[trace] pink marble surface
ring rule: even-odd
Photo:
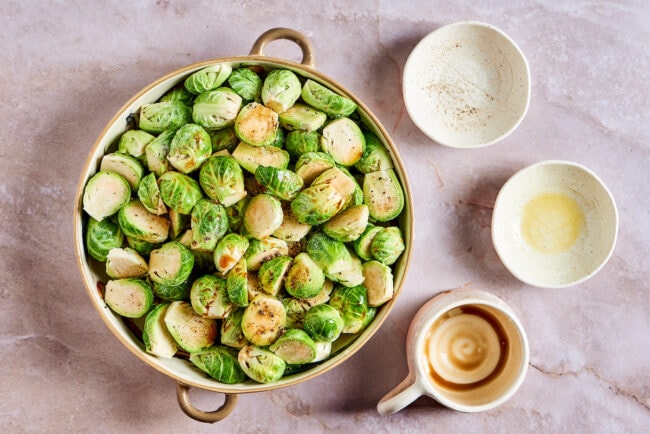
[[[342,432],[647,432],[650,421],[650,298],[648,294],[650,242],[649,178],[650,156],[650,3],[643,1],[409,1],[304,2],[286,1],[121,1],[109,2],[4,0],[0,12],[0,204],[0,419],[2,432],[260,432],[297,433]],[[206,59],[247,54],[255,38],[270,27],[291,27],[306,34],[314,44],[317,68],[357,94],[387,127],[399,149],[412,183],[416,226],[412,264],[404,290],[384,326],[363,349],[339,367],[311,381],[271,392],[243,395],[231,417],[211,427],[186,418],[175,401],[175,382],[136,359],[108,330],[90,303],[75,264],[72,231],[73,199],[86,154],[105,124],[130,96],[155,79],[182,66]],[[440,291],[462,286],[486,289],[503,298],[521,316],[531,344],[530,370],[519,392],[503,406],[481,414],[463,414],[444,409],[426,397],[393,416],[381,417],[374,408],[378,400],[406,375],[405,332],[419,306]],[[532,74],[532,97],[528,115],[518,130],[502,142],[485,149],[460,151],[430,142],[409,120],[401,98],[400,77],[408,53],[424,35],[444,24],[467,19],[486,21],[509,33],[527,55]],[[495,196],[505,180],[519,168],[543,159],[566,159],[582,163],[600,175],[615,196],[620,214],[619,239],[611,260],[593,279],[570,289],[542,290],[526,286],[510,275],[499,261],[490,240],[490,220]],[[221,401],[219,394],[194,389],[191,396],[199,408],[212,409]],[[299,50],[289,42],[270,45],[268,54],[299,61]]]

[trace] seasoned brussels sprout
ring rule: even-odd
[[[312,305],[309,304],[308,300],[300,299],[292,297],[286,297],[282,299],[282,303],[285,309],[286,315],[286,328],[303,328],[305,315],[311,309]]]
[[[252,237],[260,240],[269,236],[282,224],[283,214],[281,204],[279,200],[272,196],[267,194],[259,194],[251,199],[245,211],[244,215],[243,224],[247,234]]]
[[[292,263],[293,259],[288,256],[279,256],[262,264],[258,272],[258,280],[260,288],[267,294],[274,296],[278,295],[283,286],[284,280],[288,270]]]
[[[261,240],[255,239],[250,239],[250,246],[245,255],[247,262],[248,271],[258,271],[263,263],[277,256],[288,255],[288,246],[286,242],[282,240],[269,236]]]
[[[232,67],[226,63],[219,63],[204,68],[195,72],[185,79],[184,85],[187,90],[193,94],[198,95],[210,90],[219,88],[228,78],[232,71]]]
[[[238,354],[233,350],[224,346],[216,345],[202,351],[190,354],[189,358],[192,363],[211,377],[222,383],[229,384],[241,383],[246,379],[246,375],[240,366],[237,358]]]
[[[167,130],[161,133],[147,145],[145,152],[147,165],[149,170],[159,177],[170,169],[170,164],[167,159],[172,141],[177,130],[173,129],[174,130]]]
[[[244,311],[243,307],[235,310],[227,317],[221,321],[220,336],[220,340],[221,344],[234,348],[240,349],[245,346],[248,342],[243,333],[241,327],[241,323]]]
[[[187,215],[191,214],[192,209],[197,201],[204,196],[198,182],[188,176],[178,172],[172,171],[167,171],[158,179],[161,196],[164,203],[178,213]]]
[[[191,108],[180,101],[165,101],[142,105],[140,110],[139,123],[139,128],[147,132],[155,134],[161,133],[167,130],[175,130],[191,121]]]
[[[304,101],[313,107],[326,113],[332,118],[336,118],[350,115],[356,110],[357,106],[355,102],[343,96],[336,93],[324,86],[308,78],[302,88],[301,95]]]
[[[282,202],[283,219],[281,224],[272,235],[277,238],[281,239],[288,242],[297,242],[303,239],[309,232],[313,226],[299,222],[293,213],[290,202]]]
[[[227,156],[211,156],[203,165],[200,170],[199,177],[199,182],[206,195],[226,207],[231,206],[247,195],[244,184],[244,177],[242,169],[234,158]]]
[[[302,178],[305,186],[311,185],[314,179],[330,168],[335,167],[335,162],[328,154],[321,152],[306,152],[299,157],[295,165],[295,173]]]
[[[325,283],[325,275],[319,265],[306,253],[302,252],[296,256],[291,267],[288,271],[284,284],[287,292],[294,297],[304,299],[317,296]]]
[[[285,333],[276,340],[268,349],[289,364],[302,364],[312,362],[316,356],[316,347],[315,343],[309,335],[303,329],[288,329]]]
[[[152,281],[171,287],[180,285],[187,280],[191,273],[194,266],[194,257],[191,251],[178,241],[171,241],[164,244],[158,249],[151,252],[149,260],[149,276]]]
[[[257,382],[262,383],[272,383],[282,378],[286,367],[284,360],[270,351],[254,345],[246,345],[239,351],[238,358],[238,362],[248,377]]]
[[[226,284],[228,296],[231,302],[241,307],[245,307],[249,304],[248,297],[248,276],[246,259],[242,257],[229,272],[227,273]]]
[[[344,243],[335,240],[322,233],[315,233],[309,237],[306,246],[306,250],[308,254],[323,270],[328,277],[349,268],[352,260],[352,257]]]
[[[247,339],[253,344],[261,346],[267,346],[271,344],[283,333],[286,322],[286,313],[281,301],[273,297],[266,295],[258,295],[249,303],[244,312],[242,320],[242,330]]]
[[[135,238],[131,237],[125,237],[127,244],[127,246],[135,250],[144,257],[148,257],[151,252],[155,249],[160,247],[161,243],[152,243]]]
[[[99,171],[89,179],[85,186],[82,200],[84,211],[94,219],[100,221],[107,217],[114,215],[123,206],[129,202],[131,195],[131,189],[127,180],[122,176],[116,173],[107,171]]]
[[[291,158],[298,159],[301,155],[312,152],[317,152],[321,150],[320,143],[321,135],[316,131],[291,131],[286,135],[285,142],[285,147]],[[333,164],[329,167],[333,167],[334,163],[329,156]]]
[[[244,255],[249,246],[249,241],[244,237],[235,233],[229,233],[219,240],[214,251],[214,262],[217,269],[224,274],[231,270],[234,266]]]
[[[146,148],[150,142],[154,140],[155,136],[145,131],[137,129],[128,130],[121,135],[117,147],[117,152],[127,154],[140,160],[144,156]]]
[[[144,169],[141,163],[136,158],[126,154],[118,153],[111,153],[103,156],[100,165],[100,171],[104,171],[113,172],[122,175],[128,182],[132,191],[137,191],[141,180],[144,175]]]
[[[148,272],[148,262],[135,250],[126,246],[126,248],[114,248],[109,251],[107,257],[105,267],[107,275],[112,279],[139,278],[147,276]]]
[[[261,289],[259,283],[257,272],[251,272],[249,271],[247,275],[247,280],[248,300],[252,300],[256,297],[260,295],[266,295]],[[248,264],[247,267],[248,269]]]
[[[327,303],[329,300],[334,287],[334,285],[332,281],[326,278],[323,285],[318,294],[312,297],[303,300],[306,302],[312,307],[321,304]]]
[[[168,210],[168,217],[170,221],[170,233],[169,235],[171,239],[176,239],[190,226],[190,222],[191,216],[186,214],[181,214],[173,209],[169,208]]]
[[[146,316],[142,332],[142,338],[145,345],[145,351],[149,353],[160,357],[169,358],[173,357],[178,350],[178,346],[176,342],[169,332],[164,322],[164,317],[169,306],[169,303],[163,303],[154,307]]]
[[[137,191],[138,197],[143,206],[151,213],[157,215],[162,215],[167,213],[167,208],[164,203],[160,194],[160,190],[154,173],[150,172],[149,174],[143,177]]]
[[[353,246],[355,251],[359,257],[365,261],[373,260],[373,257],[370,248],[372,241],[377,233],[381,231],[384,227],[372,225],[374,224],[369,223],[360,237],[354,242]]]
[[[159,243],[163,242],[167,239],[169,231],[169,220],[163,216],[158,216],[149,212],[139,200],[132,200],[121,208],[118,213],[118,222],[123,233],[128,237],[133,238],[151,243]]]
[[[87,221],[85,238],[86,248],[90,256],[101,262],[105,262],[109,251],[114,248],[121,247],[124,241],[124,236],[118,224],[109,219],[105,219],[98,221],[91,217]]]
[[[392,159],[386,147],[381,142],[377,136],[372,133],[368,132],[364,134],[366,145],[361,159],[353,166],[363,174],[395,168],[394,167]]]
[[[239,139],[236,135],[232,127],[228,127],[217,130],[208,130],[211,139],[212,149],[213,154],[220,151],[226,150],[231,153],[233,152],[239,142]]]
[[[390,227],[385,227],[374,236],[370,246],[370,251],[374,259],[386,265],[392,265],[399,257],[405,249],[405,245],[400,228],[396,226],[392,226]]]
[[[342,168],[334,167],[325,171],[314,180],[311,185],[312,187],[324,184],[328,184],[335,188],[344,200],[344,207],[347,207],[351,202],[357,187],[356,180],[350,175],[348,171]]]
[[[182,83],[169,90],[162,96],[159,99],[159,101],[180,101],[188,106],[192,106],[195,96],[195,95],[188,91]]]
[[[316,356],[312,361],[313,363],[322,361],[330,357],[332,348],[332,342],[315,341],[316,352]]]
[[[339,311],[344,322],[342,333],[359,333],[367,323],[366,320],[369,310],[367,302],[366,288],[361,285],[351,287],[337,286],[332,293],[329,305],[334,307]]]
[[[212,147],[209,134],[200,125],[188,123],[180,127],[177,131],[172,140],[167,158],[171,165],[179,171],[185,174],[191,173],[196,170],[208,159],[212,152]]]
[[[233,151],[232,156],[240,165],[245,170],[254,175],[258,166],[269,166],[283,169],[287,169],[290,159],[289,154],[285,150],[275,146],[252,146],[244,142],[240,142],[236,149]]]
[[[245,210],[248,205],[250,198],[248,194],[233,205],[226,207],[226,213],[228,217],[229,227],[232,232],[241,232]]]
[[[120,279],[110,280],[106,283],[104,296],[104,300],[111,310],[124,317],[131,318],[140,318],[148,312],[153,303],[153,293],[151,288],[147,282],[141,279],[130,278],[128,279]]]
[[[193,283],[191,279],[188,279],[178,285],[167,285],[154,281],[153,282],[153,291],[155,296],[163,300],[170,301],[176,301],[185,300],[189,299],[192,283]]]
[[[164,317],[164,322],[169,332],[180,348],[190,353],[200,352],[212,346],[217,336],[218,331],[216,320],[204,317],[195,312],[190,303],[183,301],[175,301],[170,304]]]
[[[216,203],[208,199],[200,198],[196,203],[192,210],[191,217],[192,241],[191,246],[192,250],[211,252],[215,249],[218,241],[225,235],[228,230],[228,220],[225,209],[222,205]]]
[[[308,333],[311,338],[316,341],[320,341],[333,342],[339,337],[342,332],[344,325],[344,321],[337,309],[327,304],[322,304],[312,307],[306,314],[304,320],[304,331]]]
[[[261,100],[261,92],[263,83],[259,75],[249,68],[238,68],[231,73],[228,79],[228,83],[232,89],[240,95],[245,101],[257,101]]]
[[[206,318],[219,319],[227,317],[236,307],[230,300],[228,296],[227,285],[226,279],[218,277],[214,275],[203,275],[194,280],[190,293],[190,300],[192,307],[196,313]]]
[[[343,268],[330,274],[327,274],[327,277],[347,287],[351,287],[360,285],[364,282],[362,263],[361,259],[357,255],[350,251],[350,259],[345,264]]]
[[[349,118],[345,117],[341,117],[331,122],[324,127],[322,133],[321,146],[324,152],[328,153],[334,160],[338,164],[345,166],[352,166],[360,160],[363,154],[365,147],[365,138],[361,130],[357,124]]]
[[[292,171],[285,169],[279,169],[274,167],[258,166],[255,172],[255,177],[258,182],[267,189],[269,193],[282,200],[290,201],[294,199],[303,186],[303,182],[301,178]]]
[[[234,124],[234,130],[239,139],[252,146],[265,146],[270,145],[275,142],[277,135],[277,131],[279,128],[279,122],[277,113],[261,104],[253,102],[246,105],[241,109],[236,118]]]
[[[301,191],[291,203],[291,209],[297,220],[301,223],[311,225],[317,225],[327,221],[344,208],[346,202],[339,192],[330,184],[313,185]]]
[[[320,129],[327,119],[327,115],[323,112],[301,103],[297,103],[278,114],[280,125],[284,128],[290,131],[314,131]]]
[[[368,207],[364,204],[351,206],[335,216],[323,225],[323,232],[331,238],[343,242],[349,242],[354,241],[359,238],[366,228],[369,216]]]
[[[221,87],[216,89],[207,91],[202,93],[196,98],[192,107],[192,118],[195,123],[208,130],[216,130],[233,125],[238,114],[242,103],[242,98],[236,92],[229,88],[225,87]]]
[[[301,94],[301,84],[296,74],[288,70],[277,69],[270,72],[265,79],[263,85],[261,95],[264,105],[279,113],[286,111],[289,108],[297,101]]]
[[[393,275],[390,267],[376,260],[371,260],[363,264],[363,274],[364,278],[363,285],[366,289],[367,295],[367,301],[369,306],[380,306],[390,300],[394,296]]]
[[[391,220],[397,217],[401,212],[404,206],[404,195],[400,184],[393,169],[387,169],[382,171],[372,172],[365,175],[363,185],[364,202],[368,205],[370,217],[371,220],[383,222]]]

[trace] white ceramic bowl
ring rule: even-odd
[[[470,21],[465,21],[444,26],[431,33],[421,40],[408,57],[403,74],[403,94],[407,110],[414,123],[429,137],[440,144],[457,148],[475,148],[493,144],[507,136],[521,123],[528,109],[530,96],[530,72],[525,56],[513,40],[500,30],[489,24]]]
[[[618,214],[614,199],[604,183],[589,169],[573,162],[549,160],[536,163],[519,171],[504,184],[496,199],[492,220],[492,238],[494,246],[502,262],[513,275],[522,281],[533,286],[549,288],[567,287],[584,281],[599,271],[610,258],[616,242],[618,226]]]

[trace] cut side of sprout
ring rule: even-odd
[[[89,179],[85,187],[83,197],[83,208],[85,212],[96,220],[101,221],[105,218],[117,213],[120,208],[129,202],[131,194],[131,189],[127,180],[122,176],[113,172],[103,171],[99,171]]]
[[[113,279],[145,277],[148,273],[148,265],[144,258],[134,249],[126,247],[127,248],[117,248],[111,249],[108,253],[106,263],[106,274]]]
[[[169,332],[164,322],[164,317],[170,304],[165,303],[158,305],[151,310],[145,319],[142,338],[145,345],[145,350],[149,353],[161,357],[170,358],[174,356],[178,349],[178,345]]]
[[[346,117],[341,117],[327,124],[323,129],[321,143],[323,151],[331,155],[336,163],[345,166],[352,166],[360,160],[363,154],[365,147],[365,138],[359,126],[353,121]]]
[[[144,168],[138,160],[130,155],[119,153],[113,153],[111,154],[106,154],[102,159],[100,166],[100,171],[107,171],[117,173],[123,176],[127,181],[133,191],[137,191],[141,180],[144,175]]]
[[[131,318],[140,318],[148,312],[153,303],[153,293],[151,288],[144,280],[138,279],[117,279],[108,281],[105,288],[104,301],[113,311],[124,317]]]
[[[178,346],[188,352],[192,353],[201,351],[210,347],[216,339],[217,333],[217,322],[213,319],[205,318],[195,312],[190,304],[184,301],[174,301],[169,306],[164,316],[164,322],[169,332],[176,342]]]
[[[363,264],[363,274],[364,278],[363,285],[367,291],[367,297],[368,305],[373,306],[379,306],[387,302],[393,297],[394,293],[393,275],[390,267],[375,260],[371,260]]]
[[[139,200],[133,200],[119,209],[118,220],[121,229],[126,236],[151,243],[159,243],[163,242],[167,239],[169,232],[169,220],[163,216],[158,216],[149,212]]]
[[[281,301],[273,297],[264,295],[258,295],[253,299],[245,310],[242,320],[242,330],[247,339],[252,343],[259,346],[267,346],[273,343],[283,332],[286,322],[286,313],[283,305]]]
[[[276,137],[279,124],[278,114],[274,111],[259,103],[253,102],[243,107],[240,111],[235,121],[234,128],[236,134],[239,139],[253,146],[260,146],[271,145],[274,141]]]
[[[365,175],[363,185],[364,201],[368,206],[371,219],[378,221],[388,221],[397,217],[401,212],[404,206],[404,195],[402,189],[393,169],[381,170],[383,171],[372,172]]]

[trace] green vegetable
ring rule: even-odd
[[[112,279],[135,278],[139,278],[146,277],[148,273],[148,262],[135,250],[126,246],[126,248],[113,248],[108,253],[105,266],[107,275]]]
[[[405,249],[405,246],[401,231],[398,226],[392,226],[390,227],[385,227],[374,236],[370,246],[370,252],[375,260],[387,265],[392,265],[401,255]]]
[[[244,308],[238,308],[221,321],[220,336],[220,340],[221,344],[234,348],[240,349],[245,346],[248,342],[243,334],[241,327],[241,323],[244,311]]]
[[[195,123],[208,130],[214,130],[219,129],[233,125],[238,114],[242,103],[242,99],[236,92],[229,88],[225,87],[221,87],[216,89],[203,92],[196,98],[193,105],[192,118]]]
[[[238,358],[238,362],[248,377],[257,382],[262,383],[272,383],[282,378],[286,367],[284,360],[270,351],[254,345],[246,345],[239,351]]]
[[[316,347],[315,343],[309,335],[304,330],[298,329],[289,329],[268,348],[288,364],[302,364],[312,362],[316,356]]]
[[[326,113],[333,118],[351,115],[356,109],[358,105],[348,98],[338,94],[324,86],[308,78],[302,88],[301,95],[304,101],[313,107]]]
[[[297,159],[302,155],[307,153],[320,151],[321,147],[320,143],[321,135],[316,131],[291,131],[286,135],[285,144],[286,149],[292,159]],[[332,163],[331,168],[334,164],[332,159]]]
[[[171,165],[179,171],[185,174],[192,172],[200,168],[204,161],[208,159],[212,151],[212,147],[209,134],[200,126],[195,124],[186,124],[178,129],[172,140],[167,158]]]
[[[147,282],[141,279],[122,279],[110,280],[106,283],[104,295],[104,301],[112,310],[123,317],[132,318],[139,318],[145,315],[149,310],[153,303],[153,293],[151,288]]]
[[[323,232],[330,237],[341,242],[349,242],[357,240],[365,230],[368,223],[369,213],[367,205],[363,204],[349,207],[324,224],[323,228]]]
[[[367,300],[366,290],[364,286],[360,285],[351,287],[337,286],[332,293],[329,303],[329,305],[334,307],[339,311],[344,322],[342,333],[358,333],[363,329],[366,324],[366,317],[369,311]]]
[[[100,171],[106,171],[116,173],[122,175],[128,182],[132,191],[137,191],[140,182],[144,174],[144,169],[141,163],[136,158],[126,154],[117,153],[103,155],[100,166]]]
[[[323,304],[312,307],[306,314],[304,321],[304,329],[314,341],[334,342],[341,334],[345,323],[338,310],[334,307],[327,304]]]
[[[267,194],[259,194],[251,199],[245,211],[244,215],[243,224],[247,234],[252,237],[260,240],[269,236],[281,225],[283,218],[283,214],[281,204],[279,200],[272,196]]]
[[[241,383],[245,380],[246,375],[240,366],[237,357],[237,353],[227,347],[218,345],[202,351],[190,354],[190,360],[193,364],[213,378],[222,383],[229,384]]]
[[[163,215],[167,213],[167,208],[164,203],[160,194],[160,191],[158,183],[154,173],[152,172],[142,178],[137,193],[141,203],[150,213],[157,215]]]
[[[236,149],[233,151],[232,156],[240,165],[245,170],[254,175],[258,166],[276,167],[282,169],[287,169],[290,159],[289,155],[286,151],[275,146],[252,146],[244,142],[240,142]]]
[[[170,164],[167,159],[172,141],[176,132],[175,128],[170,130],[167,130],[161,133],[153,140],[148,144],[145,150],[146,161],[149,170],[159,177],[170,169]]]
[[[88,180],[85,186],[83,196],[83,208],[85,212],[97,221],[101,221],[105,218],[114,215],[123,206],[129,202],[131,194],[131,189],[129,183],[123,176],[113,172],[105,171],[99,171]]]
[[[191,218],[192,240],[191,249],[206,252],[213,252],[216,247],[218,241],[225,235],[228,230],[228,218],[224,207],[208,199],[200,198],[192,209]]]
[[[152,281],[168,286],[177,286],[183,284],[189,277],[192,271],[194,264],[194,257],[189,249],[177,241],[171,241],[163,245],[158,249],[151,252],[149,260],[149,276]]]
[[[277,296],[283,286],[285,277],[293,260],[290,256],[278,256],[262,264],[258,272],[258,280],[261,290],[270,295]]]
[[[128,130],[121,135],[117,147],[117,152],[129,155],[138,159],[140,159],[144,156],[146,148],[150,142],[154,140],[155,136],[143,130],[133,129],[135,130]]]
[[[147,132],[155,134],[161,133],[167,130],[175,130],[191,121],[192,109],[180,101],[164,101],[142,105],[140,110],[139,123],[139,128]]]
[[[357,124],[349,118],[345,117],[341,117],[331,122],[323,128],[321,143],[322,149],[332,157],[336,163],[345,166],[351,166],[357,163],[362,157],[365,147],[365,138],[361,130]]]
[[[245,101],[259,101],[261,98],[261,92],[263,83],[258,74],[248,68],[240,68],[233,71],[228,78],[228,83],[232,89],[240,95]]]
[[[249,304],[248,297],[248,275],[246,259],[242,256],[232,269],[227,273],[226,285],[228,297],[231,302],[241,307],[245,307]]]
[[[164,316],[164,322],[170,334],[180,348],[190,353],[200,352],[207,349],[212,346],[217,336],[217,322],[213,319],[204,317],[195,312],[191,305],[185,301],[173,301],[169,306]]]
[[[273,195],[282,200],[289,201],[294,199],[303,186],[303,180],[292,171],[285,169],[280,169],[273,167],[258,166],[255,172],[255,179]]]
[[[219,319],[227,317],[236,307],[230,300],[228,295],[226,279],[218,277],[214,275],[203,275],[194,280],[191,289],[190,296],[190,300],[192,307],[196,313],[206,318]]]
[[[297,103],[278,114],[280,125],[284,128],[290,131],[314,131],[320,129],[327,119],[327,115],[323,112],[301,103]]]
[[[148,313],[145,320],[142,334],[142,338],[145,345],[145,350],[149,353],[160,357],[169,358],[173,357],[178,350],[178,346],[168,330],[164,322],[164,317],[169,306],[168,302],[156,306]]]
[[[271,344],[281,335],[284,330],[286,319],[286,313],[281,301],[273,297],[265,295],[257,295],[249,304],[245,309],[242,320],[242,330],[245,336],[251,343],[261,346],[266,346]]]
[[[372,133],[366,132],[364,134],[366,145],[361,159],[356,163],[354,167],[364,174],[389,169],[393,169],[394,165],[391,157],[386,147],[381,142],[377,136]]]
[[[369,209],[369,213],[371,220],[383,222],[391,220],[397,217],[401,212],[404,206],[404,195],[400,184],[393,169],[388,169],[366,174],[364,178],[363,188],[364,200]]]
[[[325,277],[323,271],[317,263],[306,253],[302,252],[296,256],[291,267],[288,271],[284,284],[287,292],[294,297],[304,299],[314,297],[319,294],[325,282]]]
[[[261,104],[253,102],[243,107],[238,114],[234,123],[234,130],[238,138],[251,146],[261,146],[270,145],[274,143],[277,136],[277,131],[279,127],[279,122],[277,113]]]
[[[98,221],[89,216],[87,223],[85,237],[86,248],[90,256],[99,261],[105,262],[109,251],[114,248],[121,247],[124,241],[124,236],[118,224],[109,219],[105,219]]]
[[[232,68],[229,64],[223,63],[219,63],[201,69],[201,70],[195,72],[185,79],[184,85],[187,90],[192,93],[198,95],[206,91],[219,88],[228,78],[232,72]]]
[[[245,257],[247,261],[247,267],[249,271],[258,271],[263,263],[275,257],[289,254],[288,246],[285,241],[270,236],[260,240],[256,239],[251,239],[249,248],[246,252]]]
[[[165,173],[158,179],[161,196],[164,203],[178,213],[183,214],[191,214],[191,211],[197,201],[204,196],[198,182],[192,178],[179,172],[170,171]]]
[[[249,246],[249,241],[244,237],[235,233],[229,233],[219,240],[215,248],[213,256],[216,268],[222,273],[226,273],[231,270],[234,265],[243,257]]]
[[[301,94],[301,84],[296,74],[288,70],[277,69],[270,72],[264,81],[261,94],[263,104],[278,113],[282,113],[291,107],[297,101]]]
[[[169,231],[169,221],[166,217],[153,214],[149,212],[139,200],[132,200],[121,208],[118,213],[118,222],[123,233],[128,237],[151,243],[159,243],[163,242],[167,239]]]
[[[211,156],[203,165],[200,170],[199,179],[200,184],[206,195],[226,207],[233,205],[247,195],[244,183],[244,177],[242,169],[234,158],[227,156]]]

